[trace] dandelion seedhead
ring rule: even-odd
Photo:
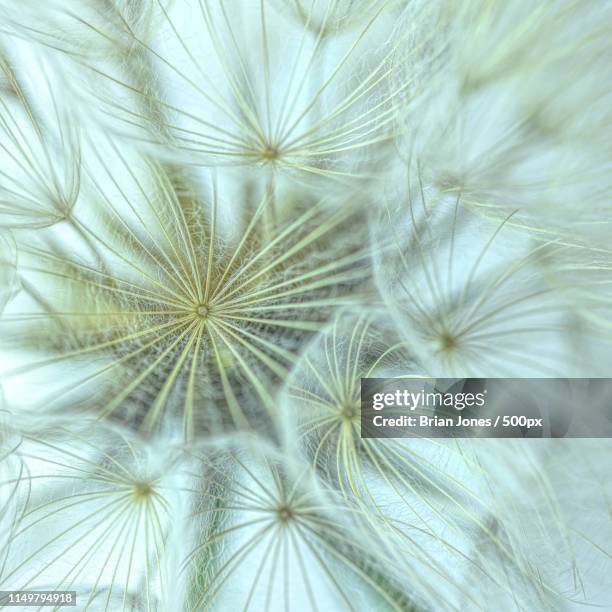
[[[612,609],[611,487],[609,472],[611,321],[612,4],[582,0],[55,0],[0,0],[0,591],[75,591],[78,610],[171,612],[380,610],[401,612]],[[377,423],[362,412],[362,390],[387,389],[385,384],[422,385],[434,397],[485,396],[483,405],[394,405],[374,398]],[[522,424],[522,409],[553,418],[533,428]],[[489,427],[487,417],[503,414],[516,421]]]
[[[29,81],[25,87],[21,81],[26,75],[16,72],[9,54],[0,49],[0,152],[2,163],[0,174],[0,227],[43,227],[51,225],[68,217],[79,195],[80,181],[80,146],[78,129],[71,114],[65,107],[44,73],[27,75]],[[46,97],[42,105],[29,98],[27,87],[40,87]],[[50,71],[49,64],[40,66],[41,70]]]
[[[288,448],[299,449],[303,458],[347,504],[354,504],[366,515],[368,532],[375,536],[379,550],[387,550],[392,563],[407,574],[418,573],[420,582],[412,587],[412,597],[426,608],[441,599],[478,607],[478,601],[455,577],[466,570],[465,559],[469,557],[480,577],[493,590],[503,592],[507,589],[508,572],[527,589],[541,590],[544,597],[554,600],[560,596],[556,584],[538,585],[539,580],[508,541],[513,535],[496,524],[499,513],[496,496],[491,490],[503,474],[509,448],[481,447],[445,440],[360,438],[360,380],[366,378],[419,377],[420,365],[410,354],[405,343],[392,334],[388,322],[376,312],[357,314],[344,312],[308,348],[288,382],[283,401],[284,412],[288,421]],[[384,416],[398,416],[403,413],[385,410]],[[495,557],[499,566],[492,566],[489,555]],[[525,474],[532,474],[525,466]]]
[[[410,373],[417,374],[416,365],[406,344],[398,339],[394,328],[387,326],[380,311],[358,313],[349,311],[342,313],[322,331],[304,353],[288,381],[282,398],[283,414],[288,421],[287,434],[290,445],[304,445],[312,462],[347,498],[362,497],[359,482],[363,473],[359,467],[362,460],[368,463],[367,440],[360,440],[360,382],[362,378],[390,377]],[[340,463],[337,457],[344,457]]]
[[[316,476],[308,467],[266,446],[246,440],[239,443],[209,446],[203,451],[195,451],[201,461],[203,476],[209,486],[196,510],[196,517],[203,527],[197,545],[187,557],[185,563],[193,578],[192,609],[224,609],[232,602],[240,607],[269,610],[278,605],[292,606],[302,602],[314,609],[327,606],[353,609],[351,592],[357,591],[369,606],[400,610],[408,603],[398,582],[392,590],[393,577],[385,577],[376,565],[385,561],[366,545],[367,536],[362,531],[361,541],[355,541],[355,530],[363,519],[355,508],[343,504],[314,480]]]
[[[91,49],[67,48],[64,35],[45,37],[42,42],[76,60],[80,69],[75,78],[74,90],[90,108],[99,110],[99,119],[112,130],[153,147],[155,153],[184,164],[261,169],[258,175],[277,188],[283,176],[299,183],[303,189],[319,186],[324,178],[340,182],[342,189],[358,189],[384,174],[398,126],[397,119],[400,109],[410,104],[412,82],[390,84],[391,62],[403,37],[414,36],[419,23],[410,25],[391,40],[387,37],[397,10],[397,1],[279,3],[273,0],[247,0],[236,13],[228,2],[206,0],[201,2],[164,4],[158,0],[153,3],[157,27],[142,35],[125,17],[119,16],[118,35],[98,19],[86,20],[60,5],[53,5],[46,20],[85,30],[92,42]],[[125,53],[115,61],[99,61],[100,50],[119,37]],[[411,54],[418,57],[420,45]]]
[[[588,273],[589,265],[581,266],[574,249],[558,240],[532,241],[514,227],[512,213],[503,221],[490,223],[476,216],[463,206],[461,196],[451,198],[434,190],[424,193],[420,179],[414,188],[409,188],[405,206],[383,214],[392,219],[391,248],[380,251],[378,282],[381,292],[408,344],[416,349],[417,359],[424,371],[433,376],[445,375],[479,377],[486,372],[501,377],[524,376],[529,372],[549,376],[562,372],[589,372],[596,365],[575,357],[573,346],[572,322],[578,314],[594,307],[582,292],[593,280],[580,279],[577,272]],[[480,238],[476,243],[472,229],[478,225]],[[572,276],[567,265],[571,260],[576,267]],[[388,237],[388,223],[385,219],[381,227]],[[595,330],[584,329],[583,333],[597,334]],[[531,359],[537,345],[537,359]],[[466,255],[468,241],[471,255]]]
[[[82,252],[64,249],[54,235],[41,236],[41,243],[23,245],[23,283],[31,290],[29,307],[10,319],[12,330],[6,334],[21,346],[27,343],[41,356],[9,373],[39,377],[43,368],[52,374],[69,362],[78,368],[86,361],[93,365],[76,372],[62,387],[37,403],[58,410],[74,401],[105,416],[118,415],[152,431],[168,412],[181,420],[188,438],[200,427],[244,426],[250,418],[266,419],[275,410],[270,388],[264,381],[284,378],[303,340],[324,323],[332,307],[365,298],[367,273],[364,264],[367,253],[348,230],[348,208],[327,216],[325,203],[315,202],[297,214],[292,222],[270,229],[264,216],[272,202],[265,196],[250,217],[238,209],[239,232],[224,232],[220,197],[213,184],[211,201],[179,199],[165,168],[148,159],[127,161],[114,145],[109,148],[123,164],[125,184],[103,159],[97,178],[90,172],[94,194],[87,210],[73,216],[75,240]],[[249,405],[264,407],[251,415]],[[131,161],[142,162],[136,171]]]
[[[189,490],[189,476],[180,476],[180,450],[147,445],[123,431],[90,422],[79,428],[58,424],[44,431],[18,430],[22,440],[16,452],[23,467],[2,482],[3,489],[10,489],[18,507],[19,523],[3,552],[4,561],[0,578],[2,585],[18,585],[21,590],[41,588],[56,590],[78,590],[85,599],[83,609],[102,605],[107,610],[112,597],[118,592],[123,598],[124,607],[128,593],[140,591],[142,599],[150,603],[162,595],[166,586],[159,568],[174,515],[181,507],[180,496]]]
[[[417,162],[424,181],[452,196],[461,194],[462,203],[501,220],[514,211],[514,222],[537,236],[562,237],[565,243],[593,244],[594,239],[603,244],[609,215],[611,106],[609,89],[600,86],[610,78],[610,65],[604,58],[610,54],[609,6],[603,14],[584,2],[551,3],[546,1],[506,3],[485,0],[463,3],[434,3],[432,27],[441,33],[430,46],[430,87],[424,87],[418,123],[408,114],[410,136],[401,143],[406,155]],[[397,62],[397,79],[404,82],[415,71]]]

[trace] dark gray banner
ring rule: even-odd
[[[361,438],[416,437],[441,438],[456,437],[505,438],[612,438],[612,379],[561,379],[557,378],[501,379],[494,378],[470,379],[398,378],[391,379],[370,378],[361,380]]]

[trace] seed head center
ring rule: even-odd
[[[201,304],[196,307],[196,312],[199,317],[203,319],[207,318],[210,313],[210,309],[208,305],[204,304]]]
[[[276,160],[280,157],[280,152],[277,146],[273,145],[274,144],[267,143],[261,152],[261,156],[264,161],[268,162],[272,162]]]
[[[347,401],[341,408],[340,413],[343,418],[347,420],[351,421],[357,417],[360,413],[360,407],[358,403]]]
[[[448,332],[445,331],[440,335],[439,340],[442,351],[450,351],[454,350],[457,346],[457,341],[455,337]]]
[[[145,499],[149,497],[153,492],[152,486],[149,482],[143,481],[136,481],[133,486],[133,492],[134,496],[138,499]]]
[[[280,506],[276,511],[278,518],[282,523],[286,523],[293,518],[293,513],[290,507],[284,506]]]

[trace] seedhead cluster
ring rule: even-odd
[[[612,607],[609,439],[561,440],[363,438],[360,381],[370,378],[425,378],[449,385],[467,378],[606,378],[610,361],[612,130],[612,7],[583,0],[97,0],[0,1],[0,590],[77,591],[77,609],[94,611],[341,610],[571,610],[583,605]],[[592,402],[609,403],[609,387],[602,381]]]

